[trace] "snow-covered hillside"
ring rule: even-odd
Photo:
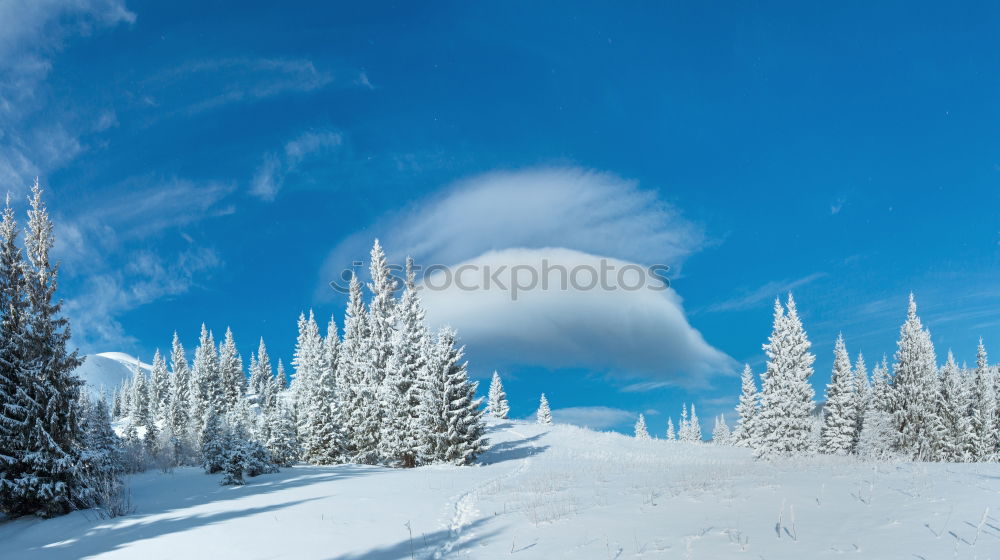
[[[137,363],[137,358],[121,352],[107,352],[87,355],[83,364],[75,370],[75,374],[83,380],[95,395],[102,390],[109,393],[121,385],[123,380],[132,376]],[[152,365],[139,361],[139,365],[148,376],[151,371]]]
[[[1000,558],[1000,464],[865,464],[850,458],[822,456],[773,463],[753,461],[748,450],[709,445],[645,441],[563,425],[547,426],[511,421],[491,425],[492,449],[473,467],[433,466],[407,470],[360,466],[298,467],[252,479],[243,487],[219,487],[219,478],[187,467],[168,474],[152,471],[131,478],[135,514],[106,522],[85,511],[50,520],[20,519],[0,525],[0,556],[12,558],[299,558],[383,559],[462,558],[752,558],[785,559],[849,557],[862,558]]]

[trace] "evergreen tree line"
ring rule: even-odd
[[[690,405],[690,413],[686,402],[682,407],[678,429],[675,432],[675,426],[672,417],[668,417],[665,441],[680,441],[688,443],[702,443],[702,431],[695,405]],[[651,440],[644,414],[639,414],[635,427],[635,438],[645,440]],[[719,422],[726,423],[721,416],[716,418],[715,429],[712,436],[719,434],[720,427]],[[713,442],[724,443],[722,438],[713,437]]]
[[[248,376],[230,329],[217,347],[213,333],[203,325],[192,365],[186,361],[184,348],[175,333],[169,366],[157,350],[149,378],[137,364],[133,377],[114,392],[112,406],[115,417],[136,426],[159,442],[150,445],[150,457],[173,464],[200,464],[209,472],[225,472],[223,483],[240,483],[244,474],[252,476],[298,460],[321,465],[353,463],[408,467],[441,462],[469,464],[488,446],[475,382],[470,381],[456,333],[448,327],[432,334],[426,326],[410,259],[401,295],[377,239],[371,251],[369,297],[367,302],[359,279],[352,276],[342,336],[332,317],[323,336],[312,312],[300,315],[290,384],[280,359],[275,373],[263,339],[250,359]],[[490,404],[496,400],[491,388]]]
[[[739,418],[728,440],[735,445],[751,447],[759,458],[817,452],[840,455],[856,454],[865,458],[963,462],[996,461],[1000,455],[1000,411],[998,407],[998,368],[989,364],[983,343],[980,339],[975,367],[958,366],[949,350],[944,364],[939,366],[929,330],[925,328],[917,314],[917,305],[911,293],[906,321],[902,325],[892,365],[885,356],[869,373],[864,357],[859,354],[852,365],[843,336],[836,340],[832,376],[821,413],[815,414],[814,392],[810,381],[814,356],[791,294],[784,307],[779,299],[775,302],[773,328],[765,349],[768,360],[758,391],[753,371],[746,365],[741,379],[742,391],[736,411]]]
[[[27,226],[24,231],[23,250],[19,240],[21,234],[8,195],[0,227],[0,511],[11,517],[32,514],[49,517],[78,508],[98,506],[121,487],[119,460],[106,406],[81,399],[81,382],[72,371],[83,362],[76,351],[69,351],[70,328],[67,319],[61,316],[61,301],[56,298],[59,267],[50,261],[50,252],[54,243],[53,226],[42,198],[42,191],[36,178],[30,194]]]

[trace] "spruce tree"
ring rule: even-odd
[[[205,424],[200,432],[200,448],[203,467],[206,473],[212,474],[222,470],[227,457],[229,441],[228,434],[228,427],[223,416],[215,408],[210,406],[206,411]]]
[[[27,342],[26,335],[27,307],[24,258],[17,241],[19,233],[8,193],[0,229],[0,387],[0,495],[13,494],[13,485],[23,468],[22,457],[27,445],[27,431],[31,422],[28,416],[30,392],[25,378]],[[9,502],[0,498],[0,511],[10,507]]]
[[[26,305],[22,333],[13,337],[17,344],[24,343],[18,387],[12,412],[16,419],[13,426],[19,434],[14,454],[5,451],[0,454],[14,457],[3,472],[1,498],[4,511],[13,516],[30,513],[46,516],[59,515],[83,504],[90,491],[80,466],[82,454],[80,423],[77,418],[79,393],[82,383],[73,372],[82,362],[76,351],[69,351],[67,347],[70,337],[69,321],[60,315],[62,301],[55,298],[59,266],[50,263],[49,254],[54,242],[53,226],[42,198],[42,191],[36,181],[32,188],[24,246],[27,259],[24,271]]]
[[[192,411],[191,420],[192,432],[198,440],[202,439],[201,431],[206,424],[209,413],[213,411],[217,414],[224,414],[227,409],[225,393],[220,374],[219,359],[213,334],[202,324],[198,347],[196,347],[191,377],[192,387]]]
[[[981,338],[977,350],[977,361],[973,382],[974,392],[971,405],[971,443],[973,460],[982,462],[995,460],[998,446],[996,417],[997,407],[997,398],[995,384],[985,348]]]
[[[294,419],[290,411],[280,405],[270,409],[264,417],[267,424],[267,437],[265,444],[272,458],[276,465],[285,467],[290,466],[297,460],[299,447],[296,437],[296,431]]]
[[[443,395],[445,432],[439,452],[439,459],[446,462],[462,465],[471,464],[477,456],[486,450],[488,441],[485,437],[485,424],[482,419],[483,413],[481,409],[482,398],[475,398],[478,383],[469,381],[466,362],[462,361],[465,347],[456,347],[456,333],[448,327],[439,332],[437,343],[438,371],[434,374],[443,377],[444,387]]]
[[[170,431],[177,440],[184,446],[192,444],[189,440],[191,416],[190,409],[192,405],[191,390],[191,375],[184,349],[176,332],[174,332],[172,344],[170,368],[171,366],[170,387],[171,395],[169,401],[170,407],[167,420],[170,424]]]
[[[104,399],[98,399],[81,410],[81,430],[83,434],[83,445],[84,451],[81,468],[88,487],[92,490],[88,506],[102,506],[101,500],[122,487],[121,475],[126,471],[125,459],[121,441],[111,427],[109,409]],[[85,392],[81,402],[86,399]]]
[[[813,373],[812,364],[815,357],[808,351],[811,345],[801,324],[793,297],[789,293],[786,314],[779,299],[775,301],[774,322],[772,333],[764,349],[768,358],[766,372],[762,383],[761,406],[754,420],[754,433],[755,453],[760,457],[805,453],[813,450],[814,444],[812,433],[813,425],[811,414],[814,407],[814,391],[808,380]]]
[[[938,442],[936,459],[941,461],[960,462],[969,460],[973,454],[971,420],[968,414],[970,407],[970,396],[966,391],[966,383],[950,349],[946,361],[940,372],[939,390],[937,394]]]
[[[856,452],[858,443],[863,426],[864,417],[871,397],[871,385],[869,380],[867,367],[862,354],[859,352],[854,368],[853,374],[854,382],[854,405],[855,423],[852,440],[851,449],[852,453]]]
[[[697,415],[695,406],[692,402],[690,419],[688,425],[688,441],[693,442],[701,442],[703,436],[698,416]]]
[[[494,371],[488,394],[487,413],[493,417],[499,419],[507,419],[509,412],[509,404],[498,372]]]
[[[386,409],[384,400],[386,379],[389,369],[396,332],[396,303],[394,297],[396,283],[389,270],[387,260],[380,244],[376,238],[371,251],[369,267],[371,280],[368,286],[372,296],[367,315],[368,335],[366,354],[354,358],[364,358],[357,371],[360,375],[359,389],[364,405],[353,409],[357,451],[354,462],[365,464],[375,464],[389,458],[382,453],[395,454],[393,450],[388,450],[380,441],[383,426],[388,415],[397,413]],[[397,387],[407,382],[393,378],[388,383]],[[392,402],[401,402],[395,394]]]
[[[279,391],[278,382],[274,375],[270,359],[263,338],[259,342],[258,351],[255,360],[253,360],[250,375],[250,388],[257,396],[257,401],[262,410],[269,410],[277,406],[277,396]]]
[[[319,364],[318,374],[313,380],[305,403],[309,427],[306,431],[307,439],[302,440],[303,459],[314,464],[334,464],[340,462],[343,455],[343,447],[337,423],[336,407],[336,371],[325,361]]]
[[[823,426],[821,434],[821,452],[842,455],[848,454],[853,446],[857,423],[856,401],[854,393],[855,384],[847,351],[842,335],[839,335],[835,344],[833,369],[831,381],[827,386],[826,401],[823,411]]]
[[[390,462],[405,467],[415,466],[419,461],[422,448],[428,436],[424,432],[425,423],[421,417],[421,402],[427,382],[428,369],[427,348],[429,343],[427,329],[424,323],[425,315],[416,289],[412,258],[406,260],[406,278],[405,289],[397,308],[397,328],[393,338],[393,344],[389,375],[392,382],[385,384],[385,402],[392,404],[386,409],[392,411],[384,424],[380,438],[387,443],[383,447]]]
[[[741,379],[741,394],[736,408],[737,416],[737,422],[732,434],[733,445],[748,447],[752,447],[753,421],[757,408],[758,394],[753,373],[749,365],[745,364]]]
[[[932,460],[935,451],[936,439],[934,427],[939,421],[934,396],[937,392],[937,370],[935,354],[929,332],[924,329],[916,311],[916,304],[912,293],[910,296],[907,320],[902,325],[893,367],[894,374],[893,393],[893,417],[898,434],[895,446],[896,450],[917,460]]]
[[[639,414],[639,416],[634,428],[635,439],[646,440],[651,440],[648,430],[645,419],[643,414]]]
[[[712,434],[712,442],[721,445],[731,445],[731,433],[723,415],[721,414],[715,418],[715,422]]]
[[[689,441],[692,439],[690,422],[688,416],[688,412],[687,403],[682,403],[682,411],[680,416],[680,420],[678,434],[678,441]]]
[[[137,357],[133,372],[131,406],[131,419],[132,423],[138,426],[144,426],[150,417],[149,394],[149,388],[146,377]]]
[[[675,428],[671,418],[668,418],[667,427],[666,437],[667,441],[675,441],[676,437],[675,432]]]
[[[166,362],[158,348],[154,354],[149,387],[149,398],[150,415],[154,420],[166,419],[169,413],[170,403],[170,380],[168,374]]]
[[[279,392],[288,389],[289,382],[288,381],[288,376],[282,362],[279,357],[277,369],[277,373],[275,379]]]
[[[536,420],[538,424],[549,425],[553,423],[551,412],[548,401],[544,393],[541,394],[539,409],[536,412]]]
[[[332,464],[338,460],[342,452],[335,414],[336,399],[335,372],[329,366],[326,356],[326,350],[314,315],[311,310],[307,319],[303,313],[298,320],[299,332],[293,362],[295,369],[292,386],[298,411],[298,438],[302,446],[302,459],[317,464]]]
[[[896,434],[891,415],[892,401],[892,390],[889,380],[889,369],[887,360],[884,356],[881,363],[877,364],[873,371],[870,397],[864,412],[862,426],[856,451],[859,456],[872,460],[878,460],[887,458],[891,456]]]
[[[218,368],[224,402],[225,410],[234,410],[246,392],[246,378],[244,373],[242,359],[238,351],[231,328],[227,327],[223,343],[219,347]]]
[[[344,334],[338,357],[338,373],[341,379],[341,389],[338,393],[338,416],[343,433],[346,459],[352,462],[375,463],[375,453],[376,437],[367,430],[371,423],[366,419],[373,414],[375,394],[368,371],[370,365],[369,356],[370,341],[367,310],[364,303],[360,282],[355,274],[351,276],[347,309],[345,315]]]

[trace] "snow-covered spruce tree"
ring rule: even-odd
[[[281,359],[279,357],[278,364],[276,370],[275,381],[279,392],[287,390],[289,387],[289,382],[288,375],[284,367]]]
[[[364,387],[371,380],[367,372],[369,365],[368,357],[369,339],[368,313],[364,303],[360,282],[355,274],[351,276],[348,303],[345,315],[344,333],[339,352],[337,369],[340,380],[339,384],[337,412],[345,449],[345,461],[354,462],[374,449],[375,439],[363,431],[363,426],[367,426],[365,409],[373,406],[374,393],[371,387]]]
[[[833,370],[830,382],[827,386],[826,399],[823,416],[820,451],[830,454],[846,455],[850,452],[853,445],[857,423],[856,402],[854,392],[855,383],[847,350],[842,335],[838,335],[835,346]]]
[[[997,393],[996,384],[993,378],[993,372],[989,365],[986,351],[981,338],[977,350],[977,362],[973,382],[973,393],[971,403],[972,459],[979,462],[996,460],[997,448],[999,444],[996,417],[997,413]]]
[[[122,446],[124,457],[125,472],[130,473],[136,473],[146,470],[146,459],[142,440],[139,436],[137,427],[129,421],[125,426],[122,438]]]
[[[421,417],[421,400],[427,385],[428,366],[427,349],[429,343],[427,329],[424,323],[424,312],[416,288],[412,259],[408,258],[406,262],[406,276],[405,289],[397,308],[397,327],[393,340],[393,347],[388,378],[392,381],[383,385],[386,393],[384,401],[392,404],[387,407],[388,414],[380,436],[383,446],[382,456],[391,464],[410,468],[420,462],[422,449],[427,439],[424,429],[426,424]]]
[[[487,414],[498,419],[507,419],[509,414],[509,404],[498,372],[494,371],[488,393]]]
[[[896,433],[891,414],[892,398],[887,359],[883,357],[882,362],[876,365],[873,371],[871,390],[865,411],[856,452],[860,457],[870,460],[883,460],[892,456],[892,447],[895,441]]]
[[[23,345],[14,407],[17,420],[13,426],[18,433],[17,443],[23,444],[12,453],[3,450],[0,455],[13,456],[13,461],[8,462],[0,478],[2,508],[11,516],[33,513],[43,516],[58,515],[85,504],[90,491],[80,466],[82,455],[80,424],[77,417],[80,381],[72,371],[82,363],[76,352],[67,350],[70,334],[68,320],[60,315],[62,302],[55,298],[59,266],[50,263],[49,254],[54,242],[53,226],[42,198],[42,192],[37,181],[33,185],[24,244],[27,261],[24,266],[24,291],[26,302],[21,334],[16,334],[14,340]]]
[[[105,401],[102,397],[81,407],[81,420],[82,442],[84,450],[81,467],[88,488],[92,490],[88,506],[109,508],[114,506],[110,501],[116,499],[123,487],[121,476],[126,470],[124,453],[121,440],[114,432],[111,426],[109,410]],[[87,392],[85,388],[81,396],[81,403],[86,402]]]
[[[120,388],[114,388],[112,392],[112,396],[111,401],[112,403],[110,412],[112,418],[118,418],[121,414],[122,406],[122,402]]]
[[[16,504],[12,499],[4,499],[3,495],[13,497],[13,486],[26,467],[23,463],[23,454],[27,444],[27,432],[32,420],[28,416],[29,409],[30,387],[25,381],[27,341],[27,306],[23,256],[17,240],[19,233],[8,193],[0,229],[0,394],[0,511],[10,512]]]
[[[165,420],[169,412],[170,382],[166,362],[158,348],[154,354],[150,381],[148,402],[149,400],[150,416],[155,420]]]
[[[259,342],[257,353],[251,353],[251,359],[249,371],[248,392],[258,396],[259,403],[259,397],[264,390],[264,384],[267,380],[266,378],[273,374],[271,369],[269,360],[263,338],[261,338]],[[267,367],[261,367],[262,365]]]
[[[190,438],[191,379],[190,371],[184,349],[176,332],[174,332],[172,344],[170,368],[171,366],[169,409],[167,416],[167,421],[170,426],[170,432],[175,439],[179,449],[175,450],[178,462],[182,463],[186,462],[188,451],[193,450],[193,443]]]
[[[132,399],[133,391],[132,386],[133,380],[132,376],[128,376],[123,379],[119,390],[121,397],[121,415],[115,419],[125,418],[131,415],[132,407]]]
[[[715,422],[712,434],[712,443],[720,445],[731,445],[732,443],[731,433],[723,415],[721,414],[715,418]]]
[[[462,361],[465,347],[456,347],[456,332],[449,328],[444,328],[438,334],[436,348],[438,358],[435,362],[439,370],[433,373],[443,379],[444,391],[443,395],[445,432],[438,449],[440,461],[461,465],[471,464],[477,456],[487,449],[488,440],[484,437],[485,427],[481,406],[483,398],[475,398],[478,382],[469,381],[466,362]]]
[[[648,430],[645,419],[643,414],[639,414],[639,416],[634,428],[635,439],[646,440],[651,440]]]
[[[267,438],[264,443],[274,462],[277,466],[286,467],[290,466],[297,460],[299,447],[296,437],[296,427],[292,413],[283,406],[279,405],[265,412],[265,421],[267,425]]]
[[[147,422],[150,416],[149,395],[149,386],[145,375],[137,357],[133,372],[131,404],[131,422],[138,426],[144,426]]]
[[[850,453],[856,453],[865,415],[871,395],[871,385],[869,380],[867,367],[862,354],[859,352],[854,368],[853,374],[854,382],[854,401],[855,423]]]
[[[191,432],[199,442],[203,439],[201,432],[205,425],[210,411],[220,414],[224,414],[226,410],[225,401],[225,393],[220,374],[219,357],[212,332],[207,329],[206,325],[202,324],[198,347],[196,347],[191,377],[192,387],[191,393],[192,397]]]
[[[668,441],[675,441],[676,439],[675,428],[671,418],[668,418],[667,426],[666,439]]]
[[[936,459],[940,461],[963,462],[971,459],[973,449],[972,440],[971,418],[968,413],[970,409],[970,396],[966,390],[967,385],[950,349],[945,365],[941,367],[939,378],[939,390],[936,398],[938,443],[936,451]]]
[[[264,411],[270,410],[277,406],[278,394],[281,389],[278,380],[275,378],[270,359],[263,339],[261,337],[256,358],[255,368],[251,373],[251,386],[258,396],[257,402]]]
[[[914,459],[924,461],[933,459],[936,439],[933,426],[938,422],[934,396],[937,392],[937,370],[935,353],[929,331],[925,330],[916,312],[916,304],[912,293],[910,296],[907,319],[902,326],[895,356],[892,412],[898,434],[895,446],[897,451]]]
[[[203,467],[206,473],[211,474],[221,471],[226,460],[229,441],[228,427],[222,414],[213,407],[209,407],[206,413],[205,424],[200,433],[200,448]]]
[[[758,394],[753,372],[749,365],[745,364],[741,379],[741,394],[736,408],[737,416],[737,421],[731,437],[734,446],[751,447],[752,443],[751,439],[753,432],[752,425],[757,409]]]
[[[688,442],[701,442],[703,437],[702,431],[700,425],[699,419],[697,415],[695,406],[692,402],[691,409],[691,414],[688,423]]]
[[[246,393],[246,379],[243,368],[243,362],[236,345],[231,329],[227,327],[223,343],[219,347],[219,356],[218,360],[219,374],[225,405],[225,410],[233,410]]]
[[[762,385],[761,406],[755,417],[753,438],[755,452],[758,457],[797,454],[813,451],[813,422],[811,415],[814,405],[814,391],[808,380],[813,373],[812,364],[815,357],[808,351],[811,345],[801,324],[793,297],[789,293],[786,313],[779,300],[775,301],[773,332],[764,348],[768,358],[767,366]]]
[[[550,407],[547,399],[544,393],[541,394],[539,409],[536,412],[536,421],[540,424],[548,425],[553,423]]]
[[[326,358],[326,349],[313,313],[311,310],[307,319],[303,313],[299,320],[299,333],[293,363],[295,370],[293,381],[293,389],[298,410],[298,438],[302,447],[301,459],[314,464],[333,464],[339,461],[343,452],[336,420],[336,396],[335,373]]]
[[[682,403],[682,411],[680,416],[680,420],[678,434],[678,441],[691,441],[691,428],[688,414],[687,403]]]
[[[151,416],[150,416],[144,425],[145,429],[143,437],[143,447],[146,458],[146,464],[151,465],[157,464],[160,456],[160,433],[155,422]]]
[[[382,453],[394,455],[396,451],[387,449],[380,442],[383,424],[389,412],[383,404],[384,390],[394,344],[396,315],[396,301],[394,297],[396,282],[388,268],[387,259],[377,238],[371,250],[369,267],[371,282],[367,285],[372,296],[368,309],[368,349],[364,366],[359,370],[362,374],[359,388],[367,404],[352,411],[356,416],[354,424],[360,437],[354,461],[363,464],[377,464],[389,458]],[[401,384],[394,379],[389,382],[395,385]]]
[[[337,402],[336,393],[336,371],[325,358],[326,352],[323,342],[319,340],[320,346],[315,349],[318,353],[311,358],[318,358],[316,375],[313,379],[304,403],[306,408],[306,417],[310,427],[305,431],[307,438],[301,441],[303,459],[314,464],[334,464],[340,462],[344,452],[335,407]]]

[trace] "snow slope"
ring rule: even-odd
[[[74,371],[77,375],[84,380],[95,396],[103,389],[108,393],[119,386],[124,379],[131,377],[136,366],[137,358],[121,352],[106,352],[95,354],[87,355],[83,364]],[[139,366],[143,369],[147,376],[151,373],[152,365],[139,362]]]
[[[294,558],[383,559],[464,558],[757,558],[776,559],[827,558],[1000,558],[1000,464],[863,464],[848,458],[820,457],[773,463],[754,462],[746,450],[706,445],[645,441],[563,425],[545,426],[513,421],[491,425],[492,448],[475,467],[438,466],[404,470],[360,466],[298,467],[256,478],[240,488],[218,486],[219,477],[181,468],[171,474],[147,472],[131,480],[135,514],[106,522],[85,511],[51,520],[20,519],[0,524],[0,556],[12,558]]]

